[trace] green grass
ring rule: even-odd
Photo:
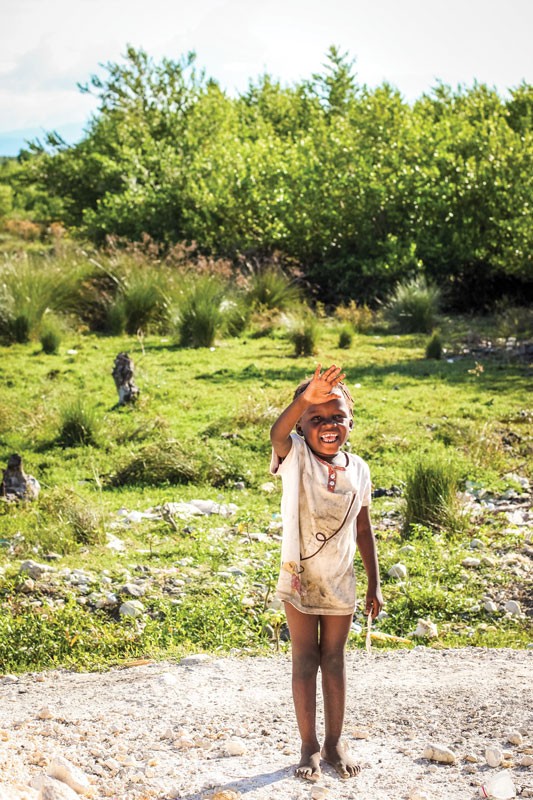
[[[18,343],[0,350],[0,465],[15,451],[23,456],[25,469],[42,483],[41,497],[34,504],[0,505],[0,629],[0,672],[56,667],[101,668],[137,656],[177,656],[194,650],[268,652],[273,648],[263,631],[268,615],[265,610],[277,573],[279,560],[278,521],[281,486],[265,491],[270,453],[268,429],[300,380],[312,373],[317,363],[342,365],[356,403],[351,448],[370,462],[374,487],[402,486],[417,454],[438,448],[454,454],[460,487],[469,479],[496,493],[510,487],[511,471],[530,477],[532,443],[528,367],[522,363],[485,359],[481,373],[472,358],[425,360],[425,335],[355,334],[349,352],[338,348],[338,321],[324,319],[315,356],[294,358],[291,342],[278,336],[215,341],[213,349],[179,349],[163,336],[104,337],[82,332],[66,335],[59,353],[44,354],[38,343]],[[452,538],[446,527],[435,534],[420,528],[411,553],[402,552],[402,498],[380,498],[373,505],[388,617],[377,625],[383,632],[404,637],[414,630],[418,618],[430,616],[440,631],[434,646],[474,645],[523,647],[531,639],[531,621],[483,611],[483,597],[492,591],[523,600],[527,594],[526,579],[504,563],[507,556],[522,551],[524,531],[489,511]],[[93,610],[76,602],[77,595],[59,576],[38,580],[29,592],[18,569],[23,558],[42,562],[50,551],[61,557],[49,563],[58,570],[82,568],[91,573],[90,593],[120,592],[127,578],[151,572],[151,589],[142,600],[146,609],[142,625],[118,617],[116,610]],[[120,525],[119,508],[142,511],[165,502],[205,498],[239,506],[235,518],[213,516],[176,521],[176,528],[161,519]],[[67,397],[86,397],[98,432],[88,443],[58,441],[58,412]],[[126,350],[133,358],[141,394],[136,407],[116,408],[116,391],[110,374],[116,354]],[[472,537],[482,538],[489,562],[471,570],[461,566]],[[404,583],[387,577],[387,569],[401,559],[409,573]],[[106,531],[122,538],[127,549],[119,554],[104,546]],[[185,470],[187,482],[179,482],[168,466]],[[358,561],[359,597],[364,596],[364,576]],[[130,481],[113,479],[129,466]],[[351,646],[364,646],[363,637],[353,637]],[[449,334],[442,333],[447,347],[455,346]]]

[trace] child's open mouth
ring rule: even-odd
[[[338,438],[338,434],[332,433],[330,434],[325,434],[321,435],[320,439],[325,443],[332,443],[336,442]]]

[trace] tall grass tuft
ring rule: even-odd
[[[351,327],[345,326],[339,331],[338,347],[341,349],[348,349],[351,347],[353,340],[353,333]]]
[[[386,307],[386,315],[402,333],[430,333],[435,326],[437,314],[440,303],[440,290],[435,286],[428,283],[424,277],[419,277],[406,282],[398,284]]]
[[[417,526],[425,526],[433,530],[454,534],[464,529],[465,521],[457,495],[459,478],[457,467],[450,457],[437,451],[416,456],[406,477],[404,497],[404,520],[402,534],[405,538],[409,538]]]
[[[365,304],[360,306],[353,299],[347,304],[338,306],[335,310],[335,317],[341,322],[351,326],[353,330],[360,333],[364,333],[371,329],[374,322],[374,315],[371,309]]]
[[[288,323],[288,338],[292,342],[295,356],[311,356],[315,354],[320,336],[320,323],[310,310],[304,310],[301,314],[290,319]]]
[[[223,303],[224,299],[224,286],[217,280],[210,277],[201,277],[186,287],[179,301],[177,329],[179,346],[196,348],[213,346],[216,336],[223,323],[224,315]]]
[[[443,348],[442,344],[442,340],[439,332],[436,329],[432,334],[426,345],[425,354],[426,359],[431,359],[440,360],[442,357]]]
[[[100,423],[94,408],[90,406],[82,398],[78,398],[65,404],[60,410],[60,418],[58,442],[62,447],[73,447],[82,445],[98,445],[99,441]]]
[[[25,256],[8,261],[0,270],[0,334],[5,340],[21,342],[27,341],[37,333],[44,315],[49,310],[64,312],[74,308],[82,271],[80,265],[74,261],[69,265],[49,259],[38,259]]]
[[[56,354],[59,350],[62,339],[62,333],[60,325],[57,319],[53,317],[47,317],[41,328],[39,338],[44,353],[49,354]]]
[[[300,290],[292,280],[278,267],[271,265],[255,271],[250,280],[247,295],[250,305],[255,309],[259,308],[282,311],[291,309],[300,302],[301,298]]]

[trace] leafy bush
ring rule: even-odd
[[[351,347],[353,340],[353,334],[352,330],[348,327],[344,327],[340,330],[338,342],[338,347],[341,349],[348,349]]]
[[[434,359],[438,360],[442,358],[442,340],[439,331],[434,331],[427,343],[425,351],[425,357],[428,359]]]
[[[58,443],[64,447],[71,447],[83,445],[98,445],[100,424],[94,408],[90,407],[82,398],[78,398],[73,401],[67,402],[60,410],[60,421]]]
[[[40,337],[40,342],[44,353],[49,354],[54,354],[58,352],[62,339],[62,332],[57,320],[53,318],[48,318],[41,328]]]
[[[404,496],[404,509],[403,536],[409,538],[417,525],[429,527],[434,530],[455,533],[464,527],[464,516],[461,511],[457,495],[458,487],[458,469],[450,457],[438,451],[416,456],[406,477]]]
[[[197,348],[213,346],[217,332],[221,327],[224,319],[223,306],[224,294],[223,285],[215,279],[208,277],[202,277],[186,287],[179,301],[177,329],[178,329],[178,339],[180,346]]]
[[[8,261],[0,271],[0,333],[9,341],[25,342],[36,333],[47,310],[65,312],[74,307],[81,273],[78,263],[71,263],[68,268],[59,260],[52,261],[51,259],[37,260],[25,257]]]
[[[110,481],[113,486],[136,485],[185,484],[199,480],[199,472],[193,464],[189,453],[185,452],[179,443],[175,441],[169,440],[151,444],[145,447],[137,454],[119,468]]]
[[[301,296],[300,290],[292,280],[278,267],[270,265],[269,266],[255,270],[250,280],[247,296],[250,304],[253,308],[259,308],[282,311],[290,309],[300,302]]]
[[[406,282],[398,284],[386,307],[386,311],[388,316],[402,333],[429,333],[435,326],[437,312],[440,302],[440,291],[437,287],[430,284],[422,276]]]
[[[298,316],[289,318],[288,323],[288,338],[293,344],[295,356],[312,356],[316,351],[320,333],[320,324],[314,315],[309,310],[305,310]]]
[[[335,317],[340,321],[348,324],[352,327],[354,331],[362,333],[366,332],[371,328],[374,323],[374,314],[366,304],[362,305],[358,305],[353,299],[347,304],[337,306],[335,310]]]

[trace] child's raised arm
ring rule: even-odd
[[[319,363],[314,374],[308,385],[302,393],[298,395],[282,413],[272,427],[270,433],[271,442],[275,453],[281,458],[285,458],[291,450],[290,434],[298,421],[309,406],[327,402],[335,397],[333,390],[342,380],[345,376],[339,367],[332,365],[321,374],[321,366]]]

